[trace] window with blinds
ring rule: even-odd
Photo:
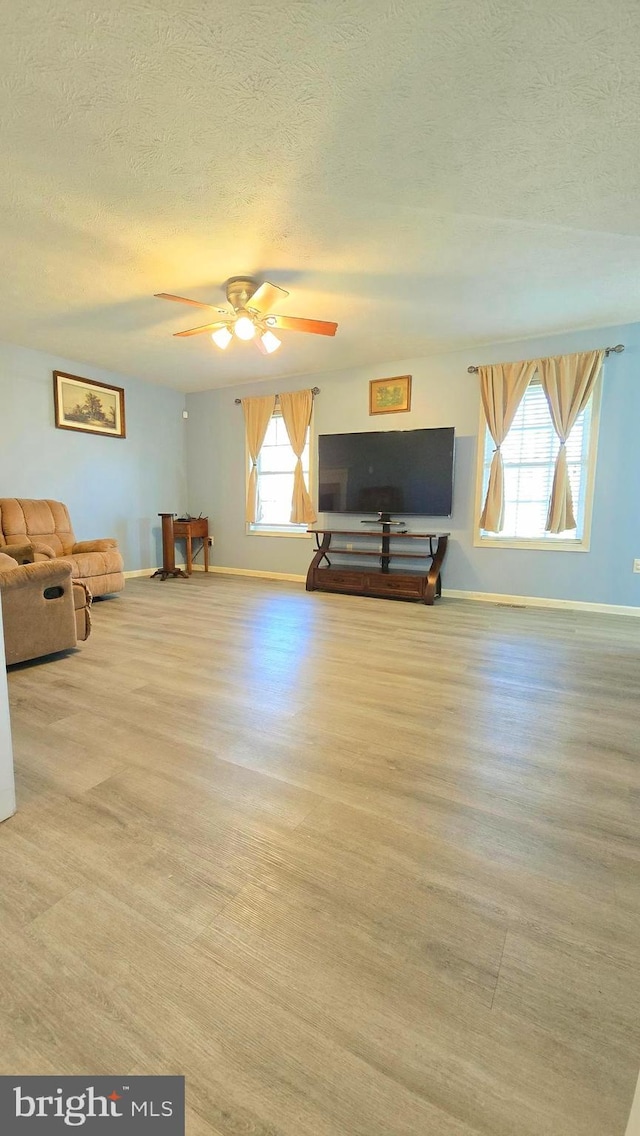
[[[595,461],[595,433],[593,429],[593,397],[578,418],[565,444],[577,526],[574,530],[556,534],[545,532],[545,527],[559,442],[553,426],[546,398],[540,382],[534,379],[527,389],[508,434],[501,448],[504,466],[504,490],[505,496],[504,529],[499,533],[480,532],[480,543],[525,544],[529,542],[551,547],[560,544],[565,548],[569,542],[579,547],[584,544],[590,493],[591,469]],[[481,499],[485,498],[494,444],[485,422]]]
[[[250,532],[306,534],[307,524],[293,524],[290,520],[292,501],[294,473],[296,458],[290,443],[284,422],[277,406],[269,423],[257,465],[258,487],[256,521],[248,526]],[[302,462],[305,479],[309,485],[310,444],[308,431]]]

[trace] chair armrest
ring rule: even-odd
[[[56,559],[56,554],[53,548],[52,548],[44,542],[35,541],[30,543],[32,543],[32,547],[36,558],[45,559]]]
[[[110,549],[117,548],[117,541],[113,538],[105,538],[92,541],[85,541],[74,544],[72,548],[72,555],[77,554],[93,552],[99,552],[106,551]]]
[[[0,586],[3,591],[7,591],[37,585],[49,586],[68,581],[71,576],[71,565],[67,562],[59,560],[41,561],[24,565],[17,565],[12,568],[0,568]]]
[[[34,562],[34,549],[30,541],[26,541],[20,544],[15,543],[2,546],[0,552],[5,555],[9,556],[19,564]]]
[[[1,552],[12,557],[20,563],[31,562],[36,559],[55,559],[56,554],[52,548],[45,543],[26,540],[26,541],[20,544],[5,545],[0,547]]]

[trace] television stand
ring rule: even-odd
[[[403,526],[405,522],[395,521],[391,520],[390,514],[386,512],[378,512],[378,521],[372,521],[364,520],[360,522],[363,524],[381,525],[382,540],[380,552],[380,571],[385,574],[389,572],[390,554],[390,544],[391,526]],[[406,527],[394,535],[406,534]]]
[[[446,553],[449,533],[390,532],[391,521],[384,521],[363,523],[382,524],[382,533],[353,530],[307,529],[315,536],[316,552],[309,568],[306,581],[306,591],[321,590],[387,598],[393,597],[417,600],[432,606],[435,598],[441,595],[441,569]],[[429,561],[423,565],[409,567],[402,561],[422,561]],[[345,562],[345,558],[362,558],[362,563]],[[363,540],[367,540],[376,547],[363,547]],[[418,542],[413,549],[409,547],[414,541]],[[338,563],[332,563],[332,558],[338,557]]]

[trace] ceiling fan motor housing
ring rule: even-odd
[[[259,285],[256,279],[249,277],[239,276],[230,278],[226,283],[225,288],[228,301],[236,312],[245,310],[251,298],[257,290]]]

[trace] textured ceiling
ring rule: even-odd
[[[0,43],[0,255],[3,279],[0,338],[191,390],[278,375],[336,369],[580,326],[611,324],[640,318],[640,199],[638,180],[640,9],[637,0],[254,0],[227,6],[189,0],[101,0],[86,6],[76,0],[0,0],[3,33]],[[233,343],[224,355],[205,336],[175,341],[170,333],[205,321],[202,312],[153,299],[153,292],[166,291],[219,303],[225,278],[247,272],[278,282],[292,292],[281,313],[338,320],[336,340],[284,332],[282,350],[267,360],[250,344]]]

